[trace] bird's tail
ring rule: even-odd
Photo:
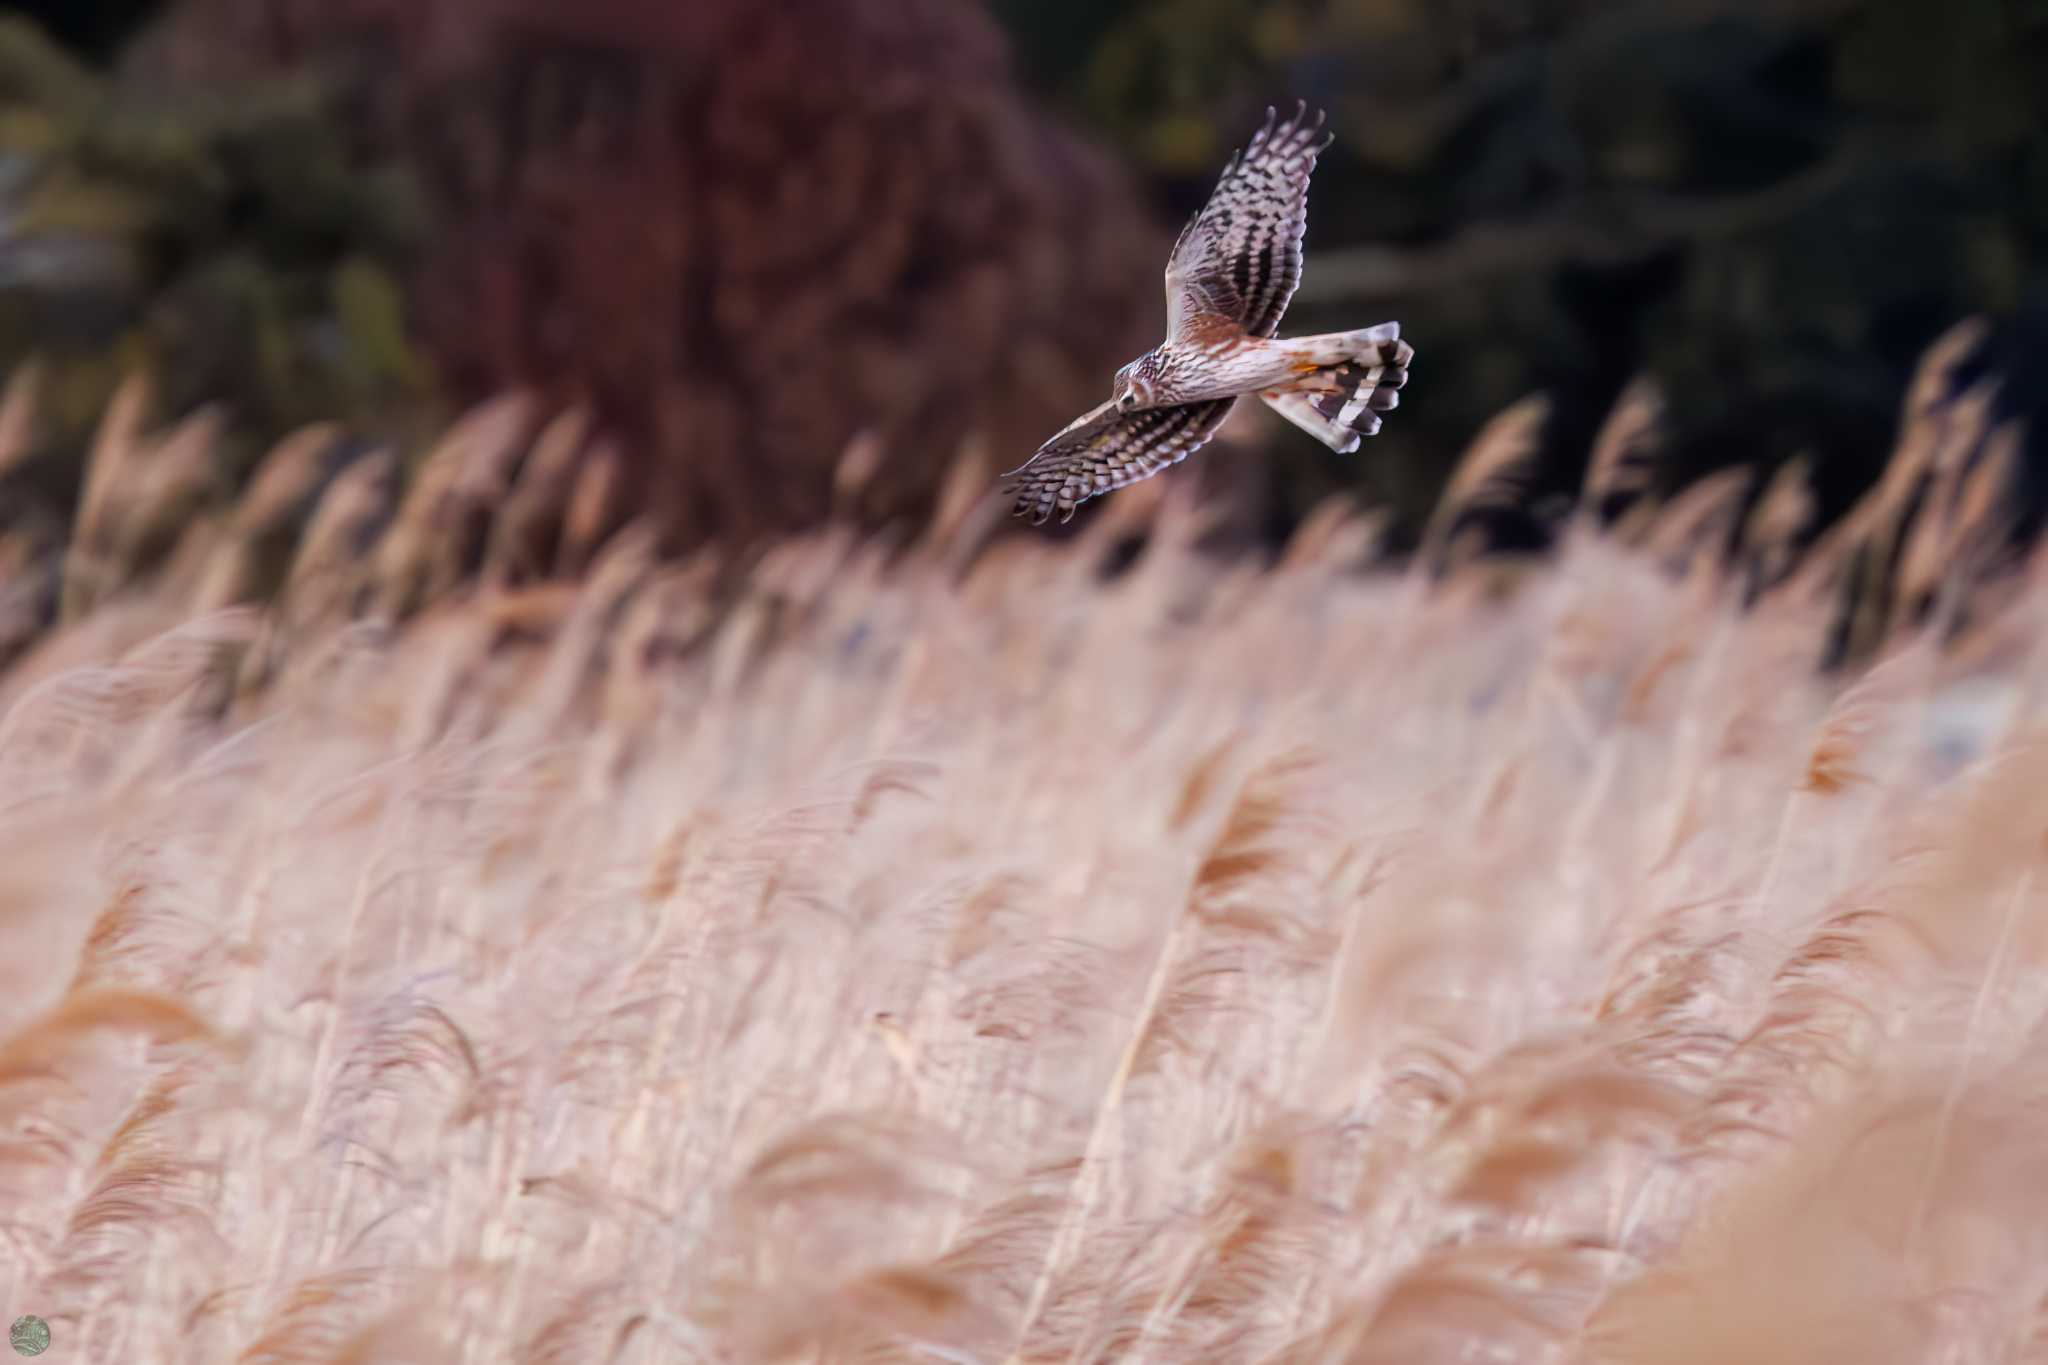
[[[1338,453],[1349,453],[1359,448],[1361,433],[1326,417],[1315,408],[1315,395],[1305,391],[1292,390],[1281,392],[1264,392],[1259,397],[1282,417]]]
[[[1284,418],[1341,454],[1357,449],[1362,437],[1378,434],[1384,413],[1396,407],[1413,357],[1413,346],[1399,339],[1397,324],[1388,323],[1374,328],[1310,339],[1337,347],[1345,358],[1313,369],[1285,388],[1261,393],[1260,397]]]
[[[1400,389],[1406,384],[1413,351],[1407,343],[1396,339],[1378,343],[1376,352],[1325,369],[1317,375],[1312,403],[1317,413],[1341,427],[1366,437],[1378,433],[1382,414],[1398,406]]]

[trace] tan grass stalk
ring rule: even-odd
[[[1613,532],[1619,540],[1630,541],[1639,533],[1652,507],[1648,499],[1657,477],[1665,443],[1666,410],[1661,388],[1653,378],[1639,375],[1624,388],[1595,436],[1580,494],[1576,518],[1582,527],[1591,527],[1594,518],[1616,513]]]
[[[1453,544],[1463,521],[1471,514],[1516,507],[1525,500],[1534,477],[1541,433],[1550,416],[1550,399],[1544,394],[1531,394],[1508,406],[1482,426],[1461,457],[1422,534],[1419,561],[1441,571],[1467,556]]]
[[[39,443],[39,408],[45,377],[45,365],[38,359],[32,358],[20,364],[8,375],[4,391],[0,391],[0,477],[34,453]]]
[[[1734,496],[1662,523],[1687,580],[1620,535],[1578,535],[1513,594],[1352,572],[1355,514],[1321,508],[1277,566],[1216,562],[1200,539],[1214,517],[1182,484],[1072,537],[884,543],[842,526],[779,541],[748,561],[664,565],[621,501],[529,557],[494,518],[528,492],[604,479],[603,445],[566,416],[484,458],[454,531],[498,568],[389,621],[364,599],[399,482],[395,461],[279,447],[248,495],[0,674],[0,1269],[81,1360],[895,1360],[1990,1359],[2033,1348],[2048,1287],[2039,972],[2041,598],[2047,554],[1998,577],[2018,430],[1973,420],[1977,397],[1929,382],[1914,418],[1936,437],[1904,505],[1942,511],[1954,548],[1933,619],[1869,669],[1815,674],[1828,605],[1787,585],[1740,611],[1711,552]],[[273,531],[297,550],[281,603],[193,618],[238,554]],[[1965,667],[1939,658],[1944,608],[2005,634]],[[221,675],[263,630],[264,686],[229,696]],[[135,424],[129,474],[139,484],[167,435]],[[146,524],[106,491],[98,545]]]

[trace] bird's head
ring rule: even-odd
[[[1113,382],[1112,396],[1120,413],[1127,413],[1153,404],[1154,388],[1142,360],[1128,364],[1118,371]]]

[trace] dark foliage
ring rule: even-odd
[[[636,488],[681,544],[813,525],[828,509],[832,471],[850,441],[865,431],[881,440],[888,475],[870,484],[868,515],[921,517],[964,440],[981,433],[1000,455],[1031,446],[1106,388],[1108,374],[1151,330],[1162,241],[1110,164],[1034,114],[1010,79],[1002,35],[975,9],[941,0],[873,6],[821,0],[764,7],[738,0],[562,5],[503,0],[419,4],[358,0],[311,9],[256,0],[190,0],[135,59],[183,84],[239,70],[319,72],[347,104],[364,156],[397,158],[426,194],[435,227],[413,278],[414,322],[449,391],[465,400],[515,385],[591,401],[638,452]]]
[[[998,3],[1034,73],[1057,100],[1151,168],[1169,221],[1201,200],[1218,161],[1266,103],[1298,95],[1330,105],[1339,140],[1319,170],[1311,202],[1307,277],[1289,326],[1307,330],[1398,317],[1419,349],[1417,377],[1398,421],[1356,461],[1282,441],[1276,467],[1297,510],[1334,485],[1360,486],[1416,524],[1449,473],[1447,460],[1489,415],[1532,390],[1552,395],[1541,491],[1575,488],[1590,429],[1631,374],[1654,373],[1670,397],[1679,442],[1666,477],[1685,482],[1721,464],[1810,454],[1829,511],[1876,477],[1912,365],[1930,335],[1972,313],[2017,320],[2043,288],[2048,216],[2048,6],[1967,0],[1933,9],[1896,0],[1638,0],[1327,3],[1322,0],[1148,0],[1116,6]],[[2035,402],[2042,388],[2014,385],[2008,402]]]
[[[65,346],[82,359],[72,409],[96,412],[118,360],[163,362],[171,407],[227,396],[257,441],[316,414],[373,426],[435,394],[464,401],[513,383],[593,400],[638,452],[639,495],[686,540],[809,524],[829,505],[832,468],[856,432],[876,432],[890,455],[865,512],[918,517],[965,436],[985,433],[991,472],[1028,453],[1157,328],[1160,247],[1267,104],[1300,96],[1329,106],[1338,138],[1312,194],[1307,275],[1290,331],[1400,319],[1421,356],[1401,417],[1357,457],[1333,456],[1271,423],[1265,450],[1215,448],[1205,474],[1231,478],[1250,522],[1283,533],[1320,495],[1347,486],[1395,509],[1397,542],[1417,529],[1464,443],[1487,417],[1532,391],[1550,396],[1534,496],[1576,488],[1592,432],[1631,377],[1654,374],[1672,404],[1671,484],[1731,463],[1808,460],[1824,517],[1875,478],[1913,361],[1932,334],[1972,313],[2000,318],[2000,363],[2035,364],[2021,338],[2041,328],[2048,221],[2048,8],[2028,0],[1959,0],[1934,12],[1896,0],[1487,0],[1448,7],[1428,0],[1060,0],[894,3],[605,0],[568,7],[540,0],[184,0],[127,49],[117,80],[11,58],[1,96],[58,130],[7,150],[64,173],[37,183],[71,193],[73,231],[35,238],[55,288],[13,291],[0,359]],[[1139,171],[1150,213],[1116,172],[1028,107],[1046,101]],[[51,17],[68,39],[100,52],[129,11],[107,2]],[[2043,389],[2016,371],[2004,407],[2028,412]],[[1542,517],[1502,535],[1540,541]]]

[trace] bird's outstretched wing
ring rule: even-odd
[[[1307,120],[1305,101],[1289,121],[1277,124],[1273,109],[1248,145],[1227,164],[1208,202],[1183,230],[1170,257],[1166,273],[1169,338],[1191,340],[1228,322],[1259,338],[1272,338],[1300,279],[1307,189],[1317,156],[1334,138],[1323,131],[1324,115]]]
[[[1151,476],[1180,461],[1211,438],[1237,399],[1226,398],[1119,413],[1113,401],[1091,411],[1044,444],[1027,463],[1003,476],[1003,491],[1015,499],[1013,515],[1030,515],[1035,524],[1044,522],[1055,510],[1067,522],[1080,502]]]

